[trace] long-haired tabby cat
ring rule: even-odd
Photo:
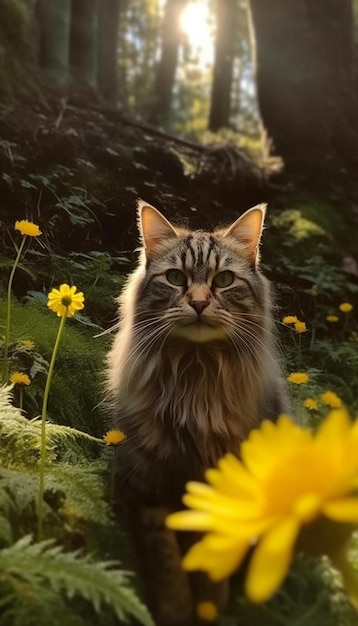
[[[118,495],[132,513],[131,522],[144,559],[144,568],[149,587],[149,603],[159,624],[188,626],[194,622],[191,584],[180,568],[179,539],[164,526],[165,514],[181,507],[181,498],[188,480],[203,478],[204,469],[214,465],[225,452],[238,453],[239,444],[263,418],[274,419],[287,409],[285,386],[280,374],[273,338],[270,287],[259,268],[259,246],[265,214],[265,204],[248,210],[230,226],[213,232],[195,231],[173,225],[151,205],[139,201],[139,228],[143,246],[138,267],[131,275],[119,299],[120,309],[119,329],[108,357],[108,387],[116,425],[128,436],[118,451]],[[202,580],[195,590],[195,601],[215,599],[208,596],[210,585],[203,584]]]

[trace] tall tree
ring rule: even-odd
[[[98,26],[99,30],[98,35],[98,85],[101,92],[107,99],[112,100],[116,99],[118,88],[118,34],[120,14],[125,8],[127,4],[127,0],[99,0],[99,5]]]
[[[98,21],[97,17],[98,5],[98,0],[72,0],[71,38],[70,49],[70,63],[77,81],[96,88],[97,80],[97,41]]]
[[[231,95],[235,50],[235,44],[237,25],[237,0],[216,0],[216,23],[215,56],[211,100],[211,105],[209,119],[209,129],[214,132],[221,128],[229,126],[230,113],[231,109]]]
[[[356,98],[354,86],[355,68],[352,0],[250,0],[256,42],[258,98],[262,119],[275,150],[286,162],[303,167],[307,164],[325,170],[337,156],[348,157],[353,148],[351,129],[355,118]]]
[[[65,84],[69,78],[69,50],[71,14],[71,0],[39,0],[37,8],[40,31],[40,60],[41,64],[48,73],[51,79],[58,84]]]
[[[154,91],[155,101],[150,120],[154,123],[165,123],[169,114],[173,89],[178,61],[179,49],[182,38],[182,33],[180,23],[180,18],[188,0],[167,0],[165,5],[162,29],[162,33],[161,54],[156,73]]]

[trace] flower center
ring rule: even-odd
[[[66,307],[70,306],[72,302],[72,300],[70,296],[63,296],[61,300],[62,305]]]

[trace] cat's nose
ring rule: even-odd
[[[198,315],[200,315],[205,308],[209,305],[209,301],[207,300],[193,300],[189,301],[190,306],[195,310]]]

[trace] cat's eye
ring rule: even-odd
[[[183,286],[186,284],[186,280],[187,280],[186,276],[181,270],[175,269],[169,269],[166,273],[166,277],[169,283],[175,286]]]
[[[235,276],[233,272],[229,270],[227,270],[219,273],[213,278],[212,285],[215,287],[222,288],[230,286],[234,281]]]

